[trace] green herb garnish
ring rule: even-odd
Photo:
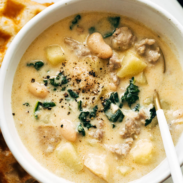
[[[38,101],[35,106],[34,111],[34,116],[37,120],[38,119],[37,110],[38,112],[39,108],[42,104],[42,103]]]
[[[61,84],[67,84],[69,81],[65,75],[64,77],[63,75]]]
[[[38,118],[37,112],[39,111],[40,107],[43,107],[45,109],[49,109],[57,105],[53,102],[43,102],[43,103],[38,101],[35,106],[34,111],[34,115],[37,120]]]
[[[78,118],[79,118],[82,123],[83,123],[84,127],[89,128],[87,129],[92,128],[96,128],[96,126],[91,124],[89,119],[88,118],[90,114],[90,112],[86,111],[85,112],[81,112]]]
[[[115,29],[111,32],[105,33],[103,36],[104,39],[112,36],[116,29]]]
[[[96,28],[95,27],[91,27],[88,29],[89,33],[90,34],[94,34],[92,33],[96,32]]]
[[[109,32],[108,32],[105,34],[103,36],[104,39],[109,37],[113,35],[116,30],[116,29],[119,25],[120,21],[120,17],[108,17],[108,20],[113,27],[114,27],[113,31]]]
[[[117,28],[119,25],[120,21],[120,17],[108,17],[108,20],[114,28]]]
[[[72,21],[70,26],[70,30],[72,30],[75,24],[76,25],[78,23],[81,18],[81,15],[77,14],[79,15],[76,15],[74,19]]]
[[[77,127],[78,132],[82,134],[82,136],[85,136],[85,131],[81,123],[78,125],[78,129]]]
[[[53,102],[43,102],[42,105],[42,107],[46,109],[47,108],[51,108],[57,105]]]
[[[91,113],[90,111],[89,117],[91,118],[95,118],[96,117],[97,109],[98,111],[98,106],[96,105],[93,109]]]
[[[31,105],[27,102],[26,103],[22,103],[24,104],[22,105],[29,106]]]
[[[135,111],[139,111],[140,105],[141,104],[137,104],[134,108],[133,110]]]
[[[102,104],[104,107],[104,112],[108,110],[109,109],[111,104],[111,100],[107,99],[106,98],[103,104]]]
[[[150,109],[150,119],[146,119],[145,122],[145,126],[149,125],[152,121],[153,119],[156,115],[156,111],[155,107],[154,107]]]
[[[89,114],[89,112],[87,111],[83,111],[85,112],[81,112],[78,118],[83,122],[90,122],[87,118]]]
[[[71,97],[76,99],[77,97],[78,99],[79,95],[77,93],[70,89],[67,90]]]
[[[57,83],[55,80],[55,78],[50,78],[52,79],[48,79],[50,80],[50,84],[55,87],[60,86],[60,83]]]
[[[113,113],[106,111],[108,112],[105,112],[106,115],[109,120],[109,121],[114,122],[122,122],[124,117],[124,115],[120,109],[118,109],[115,114],[111,114]]]
[[[82,101],[78,101],[78,107],[79,111],[82,111]]]
[[[114,124],[112,124],[112,128],[115,128],[117,126]]]
[[[130,79],[130,84],[127,88],[125,92],[123,97],[121,98],[122,102],[122,103],[127,102],[130,108],[131,106],[131,105],[135,103],[139,98],[138,95],[140,91],[138,87],[139,86],[134,85],[134,77],[132,77],[131,81]]]
[[[41,67],[45,65],[44,64],[42,61],[38,61],[34,63],[27,63],[27,65],[28,67],[33,66],[36,70],[40,70]]]
[[[111,100],[111,102],[115,104],[119,102],[119,97],[117,92],[113,92],[113,94],[112,92],[109,99]]]
[[[62,91],[65,91],[66,87],[64,87],[60,90]]]

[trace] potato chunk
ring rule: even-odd
[[[135,163],[142,164],[147,164],[151,162],[153,155],[153,146],[152,142],[149,141],[151,140],[144,139],[143,140],[139,140],[134,148],[132,149],[130,153]]]
[[[131,167],[127,166],[120,166],[116,168],[118,169],[118,171],[124,176],[128,174],[128,172],[129,174],[132,169]]]
[[[134,53],[130,52],[128,52],[126,56],[124,58],[122,62],[122,67],[118,70],[117,75],[118,77],[122,78],[127,77],[131,77],[136,75],[140,73],[146,68],[147,64],[138,58]]]
[[[64,51],[62,49],[59,45],[52,45],[47,47],[46,46],[45,52],[46,50],[46,55],[47,59],[52,65],[56,65],[60,63],[65,61],[66,58],[65,57]]]
[[[138,84],[145,85],[147,84],[147,79],[144,73],[142,71],[141,73],[136,76],[135,75],[135,80]]]
[[[109,167],[107,163],[106,162],[106,156],[98,156],[93,154],[89,154],[87,158],[85,160],[84,165],[89,169],[95,174],[101,178],[105,180],[107,180],[109,176]]]
[[[83,164],[74,147],[71,143],[66,143],[63,145],[61,144],[56,150],[56,155],[59,160],[63,162],[69,167],[75,171],[78,172],[82,170],[83,168]]]

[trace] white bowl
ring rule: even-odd
[[[153,30],[164,39],[168,38],[167,44],[173,49],[174,49],[182,67],[183,65],[183,27],[167,12],[161,8],[147,0],[69,0],[62,0],[43,11],[29,22],[17,35],[7,51],[1,70],[0,83],[0,112],[2,133],[10,149],[15,157],[25,170],[40,182],[47,183],[63,183],[70,182],[62,178],[58,177],[40,165],[28,151],[22,142],[17,132],[12,115],[11,100],[12,85],[15,73],[20,60],[26,50],[35,38],[41,34],[46,29],[60,20],[71,15],[85,11],[105,11],[119,14],[130,17],[144,24]],[[151,172],[140,179],[134,181],[134,183],[155,183],[160,182],[168,176],[170,172],[167,160],[165,160]],[[179,161],[181,164],[183,161],[183,140],[183,136],[182,134],[176,147]]]

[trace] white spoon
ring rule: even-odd
[[[163,110],[161,108],[158,92],[155,89],[154,96],[154,102],[156,110],[157,118],[158,118],[159,126],[165,150],[169,165],[171,172],[172,178],[174,183],[183,183],[183,178],[182,174],[176,153],[174,145],[172,139],[167,123]]]

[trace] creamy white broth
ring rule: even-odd
[[[116,15],[105,13],[86,13],[81,15],[81,19],[78,24],[83,28],[83,32],[77,31],[77,24],[72,30],[68,29],[74,16],[62,20],[49,28],[38,37],[30,46],[25,53],[20,62],[15,75],[12,93],[12,106],[16,127],[23,142],[29,151],[42,165],[55,174],[75,182],[128,182],[139,178],[151,171],[165,158],[165,154],[160,134],[158,125],[152,128],[149,126],[142,125],[141,130],[139,135],[135,136],[131,149],[133,149],[140,140],[145,139],[149,141],[153,144],[153,152],[151,161],[147,164],[143,164],[135,163],[129,152],[125,157],[119,156],[109,151],[105,146],[125,143],[125,139],[121,138],[119,134],[121,130],[125,127],[125,121],[128,115],[127,112],[132,111],[125,103],[121,110],[125,115],[122,123],[115,122],[115,128],[111,127],[113,123],[109,121],[103,112],[99,112],[97,117],[90,122],[98,127],[98,123],[102,118],[104,122],[103,130],[104,134],[101,142],[99,142],[89,136],[88,132],[97,130],[93,128],[89,130],[85,129],[86,135],[85,137],[78,133],[76,141],[72,143],[78,155],[83,163],[90,153],[102,157],[106,156],[110,174],[106,180],[104,180],[93,173],[85,166],[80,172],[74,171],[57,158],[55,150],[51,153],[45,154],[40,142],[40,137],[38,130],[38,126],[52,126],[59,130],[61,124],[61,120],[66,119],[72,121],[75,130],[80,122],[78,118],[80,112],[77,107],[77,103],[74,99],[70,101],[65,100],[64,94],[67,93],[67,89],[73,89],[77,88],[76,81],[73,82],[71,77],[76,68],[84,68],[88,71],[92,70],[86,60],[86,57],[78,57],[64,41],[64,37],[71,37],[76,40],[87,45],[87,41],[89,34],[87,29],[106,19],[110,16],[115,17]],[[173,52],[160,37],[144,26],[132,20],[122,16],[119,27],[124,26],[130,27],[137,39],[137,42],[145,38],[152,38],[156,40],[158,45],[162,50],[166,59],[166,71],[163,75],[163,62],[162,55],[156,63],[150,64],[148,62],[144,73],[149,84],[143,85],[136,84],[140,89],[138,102],[140,106],[144,106],[144,100],[153,96],[154,89],[158,89],[161,99],[169,104],[169,108],[166,112],[172,135],[174,142],[176,143],[183,129],[183,125],[179,124],[172,124],[172,112],[181,108],[183,102],[179,99],[183,97],[182,88],[183,90],[182,70],[178,61]],[[62,87],[54,91],[54,86],[47,85],[48,94],[46,98],[42,99],[35,96],[29,92],[29,86],[33,77],[37,83],[44,84],[43,79],[47,76],[56,76],[61,71],[72,80],[66,85],[66,91],[61,91]],[[66,58],[66,62],[53,66],[48,61],[45,52],[45,48],[50,45],[60,45],[64,51]],[[107,98],[112,91],[109,85],[112,82],[109,76],[110,72],[108,69],[108,60],[103,60],[103,67],[97,78],[97,82],[102,83],[99,87],[104,86],[108,89],[103,97]],[[78,102],[80,100],[88,104],[85,110],[91,109],[97,104],[99,108],[102,108],[100,99],[96,103],[92,103],[92,98],[98,96],[93,93],[89,92],[82,93],[80,90]],[[41,110],[39,120],[35,119],[34,110],[37,101],[43,102],[46,101],[52,101],[57,105],[50,110]],[[117,91],[119,96],[123,95],[129,83],[131,77],[121,78]],[[25,66],[33,60],[42,60],[45,65],[38,71],[32,67]],[[136,52],[134,44],[127,51],[116,51],[118,57],[122,59],[128,51]],[[131,168],[130,172],[124,176],[116,168],[120,166],[127,166]],[[61,138],[61,140],[55,147],[61,146],[68,142],[59,132],[58,142]],[[109,26],[105,24],[98,28],[103,35]],[[111,46],[111,37],[104,40]],[[143,56],[138,57],[145,62],[147,62]],[[22,105],[27,102],[31,105],[30,106]]]

